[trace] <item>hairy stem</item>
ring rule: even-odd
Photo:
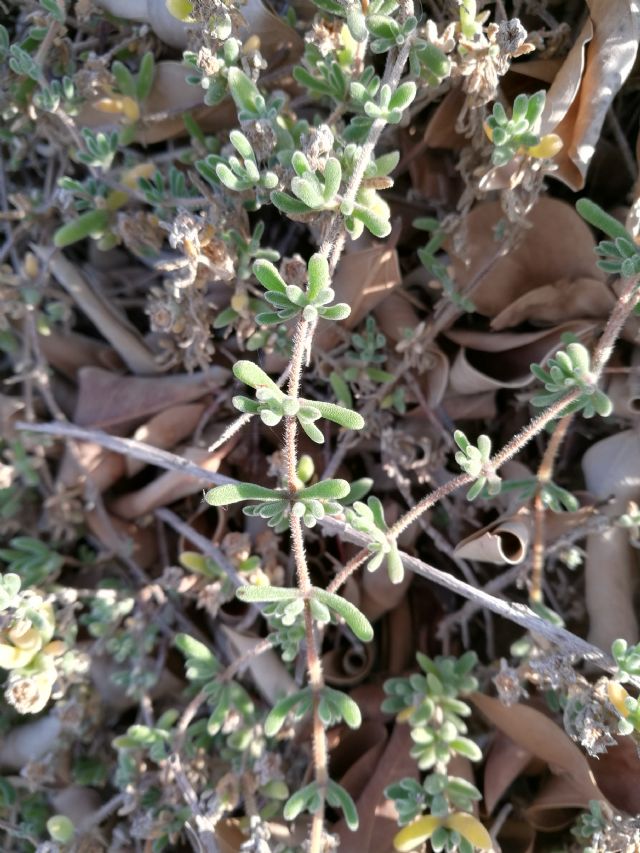
[[[543,488],[552,480],[554,466],[556,458],[573,418],[573,413],[563,417],[556,427],[547,445],[537,472],[537,483],[534,501],[534,541],[532,551],[532,562],[529,586],[529,597],[532,602],[542,602],[543,598],[542,590],[545,550],[545,533],[546,509],[542,497]]]
[[[310,836],[310,853],[322,853],[323,846],[326,790],[328,782],[328,757],[326,733],[318,712],[324,680],[308,596],[311,586],[306,558],[301,518],[290,514],[290,525],[292,549],[295,561],[298,587],[306,599],[304,613],[308,681],[313,695],[313,760],[315,780],[321,793],[322,805],[313,815]],[[305,357],[309,351],[317,323],[301,320],[296,329],[287,390],[288,397],[298,399]],[[357,164],[347,186],[343,198],[348,204],[354,202],[378,140],[387,122],[376,118],[360,151]],[[330,221],[319,251],[328,260],[330,273],[334,273],[343,249],[346,235],[342,215],[337,212]],[[287,417],[285,423],[284,448],[289,492],[293,496],[297,488],[297,436],[298,422],[296,417]],[[411,43],[409,39],[398,53],[394,61],[388,60],[384,80],[394,92],[398,85],[408,59]]]

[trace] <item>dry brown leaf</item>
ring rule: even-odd
[[[587,804],[590,799],[601,800],[605,799],[598,787],[586,757],[563,730],[549,717],[532,707],[519,703],[508,707],[495,698],[475,692],[470,699],[487,719],[515,743],[533,755],[547,763],[554,774],[568,777]]]
[[[359,798],[375,770],[385,748],[388,738],[387,728],[380,721],[364,720],[359,729],[354,731],[343,728],[338,741],[331,753],[330,766],[331,775],[337,778],[355,800]]]
[[[590,535],[587,540],[587,556],[585,565],[586,603],[590,619],[589,641],[607,650],[615,639],[622,638],[631,643],[637,642],[639,637],[638,624],[633,599],[634,590],[637,582],[637,551],[630,546],[628,531],[612,526],[603,533]],[[606,512],[613,518],[625,512],[627,501],[640,499],[640,433],[636,430],[627,430],[592,444],[581,460],[587,488],[599,501],[614,497]]]
[[[344,328],[353,329],[402,281],[397,252],[387,244],[375,244],[375,245],[345,253],[339,262],[332,286],[336,294],[336,302],[345,302],[351,306],[351,313],[344,323]],[[314,344],[323,349],[329,349],[341,340],[332,324],[321,320]]]
[[[104,512],[100,512],[96,510],[85,510],[85,520],[88,527],[94,535],[109,552],[120,553],[126,547],[131,556],[142,569],[147,569],[156,562],[158,551],[158,545],[155,530],[151,527],[146,527],[128,522]]]
[[[461,150],[467,143],[465,137],[456,130],[457,120],[466,102],[467,97],[460,86],[450,90],[438,105],[429,120],[424,133],[423,141],[427,147],[452,150]]]
[[[296,684],[278,655],[272,648],[249,660],[247,668],[260,694],[271,705],[284,696],[290,694],[298,689]],[[253,636],[246,636],[225,625],[221,625],[220,628],[229,641],[236,654],[240,657],[251,652],[261,640]]]
[[[168,505],[186,496],[200,492],[210,484],[203,480],[180,471],[170,471],[160,475],[144,487],[112,501],[109,508],[116,515],[124,519],[131,520],[139,518],[159,507]],[[211,472],[216,472],[230,448],[228,443],[225,447],[212,453],[202,448],[194,447],[186,447],[177,451],[182,457]]]
[[[52,330],[50,334],[40,335],[38,339],[41,351],[47,363],[67,378],[75,382],[80,368],[92,366],[110,370],[121,370],[124,366],[123,362],[112,348],[106,344],[93,338],[74,332],[66,331],[62,333]]]
[[[640,787],[638,783],[638,775],[640,771],[640,761],[635,740],[631,737],[618,737],[617,745],[609,747],[606,753],[588,759],[599,787],[611,803],[617,808],[633,816],[640,814]]]
[[[522,819],[514,818],[508,818],[500,830],[497,841],[496,849],[495,853],[534,853],[536,837],[536,833],[530,825]]]
[[[420,320],[413,306],[401,292],[395,290],[375,309],[374,314],[379,329],[392,343],[397,343],[405,339],[407,331],[413,331],[419,324]],[[447,387],[449,368],[448,359],[435,342],[423,346],[423,363],[430,365],[421,373],[415,372],[418,377],[422,396],[430,407],[435,408],[440,404]],[[411,383],[408,388],[408,404],[420,402],[412,392]]]
[[[447,393],[442,402],[442,408],[449,418],[456,423],[462,420],[471,419],[494,419],[497,413],[495,389],[477,394],[463,394]]]
[[[583,791],[579,789],[574,780],[567,776],[554,776],[546,782],[531,804],[524,813],[528,821],[535,829],[545,832],[554,832],[562,830],[574,822],[578,812],[589,808],[589,801]]]
[[[380,657],[383,668],[390,676],[399,676],[415,663],[415,656],[416,638],[414,634],[414,625],[425,625],[426,621],[424,615],[415,616],[408,596],[404,596],[396,606],[386,616],[382,623]]]
[[[409,726],[396,724],[382,756],[356,803],[361,820],[357,832],[350,832],[342,819],[332,830],[340,839],[340,853],[393,853],[393,839],[398,830],[397,815],[393,802],[384,798],[384,788],[391,783],[406,777],[418,778],[417,766],[409,754],[412,743]]]
[[[224,818],[216,823],[216,842],[219,848],[219,853],[241,853],[241,848],[248,840],[248,836],[241,831],[239,818]],[[273,844],[277,843],[296,850],[300,849],[308,834],[307,820],[303,818],[297,820],[293,825],[289,826],[273,822],[267,824]]]
[[[205,373],[182,374],[160,377],[141,377],[123,376],[97,368],[85,368],[79,371],[79,390],[77,406],[74,415],[74,423],[81,426],[107,428],[117,427],[125,431],[145,419],[172,406],[192,402],[219,389],[230,375],[226,369],[214,366]]]
[[[455,554],[462,559],[476,560],[501,565],[515,565],[521,563],[526,557],[531,536],[531,520],[528,512],[520,512],[515,515],[495,522],[472,534],[460,542],[455,549]]]
[[[572,321],[548,330],[524,333],[506,332],[486,332],[453,329],[446,332],[446,337],[462,346],[452,364],[449,384],[452,391],[458,394],[476,394],[483,391],[494,391],[503,388],[515,389],[525,387],[535,381],[529,367],[533,362],[541,363],[558,349],[563,334],[570,332],[580,338],[585,338],[594,327],[594,323],[587,321]]]
[[[78,269],[59,251],[52,252],[34,244],[33,250],[40,259],[50,270],[58,282],[70,295],[79,307],[95,325],[103,336],[107,339],[127,366],[133,373],[146,374],[157,374],[162,370],[138,331],[116,309],[113,305],[93,290]]]
[[[187,82],[188,66],[176,61],[164,60],[156,63],[154,78],[150,94],[141,106],[141,117],[136,127],[135,140],[148,145],[180,135],[187,135],[182,115],[190,111],[204,131],[215,132],[232,126],[236,120],[236,109],[230,97],[213,107],[203,104],[203,88]],[[302,52],[303,42],[299,34],[280,16],[276,15],[260,0],[251,0],[240,10],[247,23],[241,34],[246,38],[252,35],[259,41],[261,52],[269,62],[269,67],[274,69],[285,63],[293,63]],[[98,0],[103,8],[118,8],[122,17],[140,21],[149,21],[160,38],[177,47],[186,47],[190,26],[172,17],[166,8],[166,0]],[[79,126],[103,130],[117,125],[116,116],[98,110],[95,105],[104,96],[103,92],[96,100],[83,106],[76,120]],[[291,78],[278,77],[278,87],[287,89],[293,86]]]
[[[566,143],[557,161],[561,169],[554,174],[574,190],[583,189],[587,171],[601,133],[604,120],[612,102],[634,65],[640,36],[640,10],[635,0],[587,0],[594,33],[586,49],[586,60],[578,92],[563,120],[553,128],[547,121],[543,125],[543,132],[555,131]],[[568,93],[562,94],[562,88],[574,84],[581,64],[579,53],[589,37],[588,23],[578,41],[575,55],[570,54],[571,66],[566,75],[560,71],[557,87],[555,81],[549,92],[550,117],[564,109],[556,106],[557,101],[567,102]]]
[[[550,83],[540,124],[540,135],[556,132],[563,138],[565,155],[574,121],[565,121],[576,101],[580,88],[585,66],[585,57],[587,45],[593,39],[593,23],[589,17],[585,23],[566,57],[560,66]],[[527,74],[532,63],[528,62],[519,66],[520,73]],[[560,158],[556,157],[554,162],[560,164]],[[574,107],[574,114],[578,110]]]
[[[137,428],[133,436],[135,440],[151,445],[157,448],[169,450],[181,441],[187,439],[194,431],[205,409],[204,404],[194,403],[169,407],[152,418],[146,423]],[[131,477],[145,466],[144,462],[127,457],[126,462],[127,476]]]
[[[537,288],[562,281],[571,282],[580,279],[605,281],[605,275],[596,265],[595,242],[592,232],[571,205],[548,197],[542,197],[536,204],[528,217],[530,225],[517,247],[490,265],[500,246],[495,239],[494,228],[504,216],[500,203],[492,201],[476,205],[465,220],[466,235],[464,255],[451,257],[456,283],[459,289],[465,288],[484,269],[490,269],[480,280],[470,295],[478,313],[494,318],[523,295]]]
[[[406,572],[400,584],[393,584],[390,580],[384,565],[374,572],[370,572],[365,569],[362,574],[362,595],[360,605],[361,611],[371,620],[375,620],[394,608],[404,597],[413,577],[411,572]]]
[[[513,302],[492,320],[491,327],[498,331],[527,322],[544,325],[585,318],[606,319],[615,305],[615,297],[603,281],[589,278],[580,278],[573,281],[562,280],[531,290]]]
[[[107,450],[101,446],[92,442],[78,442],[74,447],[73,452],[67,447],[58,473],[58,483],[65,488],[73,488],[87,476],[100,495],[125,475],[126,467],[126,461],[124,456]]]
[[[533,756],[529,751],[514,742],[501,731],[497,731],[491,742],[487,755],[484,770],[483,805],[488,814],[492,814],[496,806],[512,784],[532,762]]]

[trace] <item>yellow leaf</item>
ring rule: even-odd
[[[482,823],[472,815],[467,813],[459,812],[453,814],[448,817],[445,824],[448,828],[456,831],[470,843],[474,845],[474,847],[485,850],[490,850],[493,845],[490,835]]]
[[[184,551],[179,556],[179,561],[182,567],[189,571],[201,574],[207,574],[208,570],[207,558],[203,555],[197,552],[189,551]]]
[[[31,627],[26,630],[20,630],[15,628],[11,629],[7,632],[7,637],[13,645],[22,650],[27,650],[31,651],[40,649],[42,645],[42,639],[39,631],[35,627]]]
[[[125,170],[120,177],[120,183],[132,190],[138,190],[138,178],[151,178],[157,170],[156,164],[149,162],[142,162],[133,167]]]
[[[551,133],[543,136],[538,144],[527,148],[527,153],[531,156],[540,159],[549,159],[554,157],[562,149],[563,145],[562,139],[556,134]]]
[[[166,7],[172,16],[182,21],[188,20],[193,11],[193,3],[189,0],[166,0]]]
[[[42,653],[49,656],[54,657],[62,655],[67,649],[65,643],[59,640],[56,640],[49,643],[42,649]]]
[[[401,853],[406,853],[418,847],[431,837],[434,832],[443,822],[444,819],[431,815],[421,817],[398,832],[394,839],[394,848]]]
[[[618,713],[624,718],[629,717],[629,711],[625,705],[625,700],[629,695],[625,688],[617,682],[609,681],[607,685],[607,693],[609,700],[615,708]]]
[[[139,107],[136,101],[132,98],[128,96],[114,96],[112,97],[105,97],[100,99],[93,104],[94,108],[101,112],[113,114],[121,114],[126,118],[128,123],[133,124],[139,119],[140,115]]]
[[[125,192],[121,190],[111,190],[106,198],[106,202],[105,206],[108,211],[115,211],[124,206],[129,200],[129,195]]]
[[[19,649],[14,646],[0,642],[0,668],[10,670],[21,668],[28,665],[37,653],[38,649]]]
[[[416,710],[416,706],[408,706],[400,711],[396,716],[396,722],[402,723],[408,721]]]

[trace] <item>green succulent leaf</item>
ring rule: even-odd
[[[342,618],[353,632],[355,636],[363,642],[370,642],[373,638],[374,634],[372,626],[365,616],[352,604],[340,596],[319,588],[314,587],[312,595]]]
[[[296,494],[296,499],[309,499],[313,498],[321,500],[338,500],[345,497],[349,494],[350,488],[349,484],[346,480],[340,479],[328,479],[317,483],[299,490]]]
[[[273,392],[276,396],[284,396],[283,392],[278,387],[274,381],[255,363],[247,360],[239,360],[233,366],[233,371],[234,375],[238,380],[255,389],[262,388],[266,388]]]
[[[349,429],[358,430],[362,429],[365,424],[364,420],[361,415],[347,408],[328,402],[313,401],[313,405],[320,411],[321,416],[341,426]]]
[[[247,603],[270,602],[278,602],[296,599],[301,596],[297,588],[286,588],[267,585],[251,585],[240,587],[236,590],[236,597],[240,600]]]
[[[205,495],[205,501],[212,506],[225,506],[242,501],[247,500],[275,501],[281,499],[282,494],[276,490],[249,483],[229,483],[210,489]]]

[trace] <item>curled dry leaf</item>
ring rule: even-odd
[[[205,409],[204,404],[200,403],[171,406],[160,412],[136,430],[133,436],[135,440],[151,445],[157,448],[169,450],[190,436],[196,428]],[[145,466],[144,462],[127,457],[126,462],[127,476],[131,477]]]
[[[554,776],[545,783],[533,801],[526,809],[524,813],[528,821],[534,828],[543,832],[552,832],[559,831],[573,823],[579,811],[583,811],[589,807],[589,802],[585,798],[584,794],[572,779],[566,776]]]
[[[555,132],[564,140],[564,147],[556,160],[560,169],[554,174],[574,190],[583,189],[587,171],[598,141],[606,115],[615,97],[634,65],[640,36],[640,10],[635,0],[587,0],[590,16],[563,66],[549,90],[542,125],[542,133]]]
[[[515,565],[521,563],[526,557],[531,536],[531,521],[529,513],[525,510],[514,515],[497,521],[472,534],[460,542],[455,549],[455,554],[462,559],[476,560],[501,565]]]
[[[498,834],[495,853],[534,853],[536,838],[536,832],[526,821],[521,818],[515,817],[509,817],[502,826]]]
[[[627,530],[611,526],[605,533],[590,535],[587,540],[587,556],[585,565],[586,603],[590,620],[589,641],[605,649],[609,648],[614,639],[623,638],[632,644],[638,641],[638,624],[633,601],[634,590],[637,582],[637,552],[631,547]],[[637,430],[627,430],[608,437],[592,445],[583,456],[582,465],[587,488],[599,500],[613,499],[606,510],[611,519],[625,512],[627,501],[640,499],[640,435]]]
[[[477,204],[465,219],[466,236],[463,255],[451,257],[455,280],[459,290],[465,288],[480,275],[479,281],[469,295],[478,312],[493,319],[528,292],[547,285],[584,279],[604,282],[606,275],[596,266],[595,243],[593,233],[571,205],[548,197],[541,197],[528,216],[529,227],[516,247],[499,257],[501,246],[495,239],[495,228],[505,216],[498,201]],[[564,322],[568,317],[560,311],[555,322]]]
[[[333,648],[322,656],[322,663],[325,681],[331,686],[342,687],[350,687],[361,683],[371,670],[375,659],[374,652],[370,644],[359,644],[344,647],[341,645]]]
[[[530,365],[535,362],[541,363],[559,348],[563,334],[570,332],[583,340],[594,327],[590,321],[571,321],[549,330],[523,333],[507,332],[483,332],[471,330],[448,330],[446,337],[462,346],[453,362],[450,373],[450,388],[457,394],[476,394],[483,391],[494,391],[503,388],[523,388],[535,381],[530,371]]]
[[[226,369],[214,366],[205,372],[189,374],[178,374],[161,377],[140,377],[124,376],[97,368],[84,368],[79,371],[79,389],[77,405],[74,415],[74,423],[83,426],[127,430],[149,417],[163,411],[168,407],[195,401],[220,388],[230,375]]]
[[[640,814],[640,787],[637,783],[639,759],[635,739],[630,737],[617,737],[617,744],[608,748],[607,752],[595,757],[590,757],[589,761],[599,787],[603,793],[618,809],[635,816]]]

